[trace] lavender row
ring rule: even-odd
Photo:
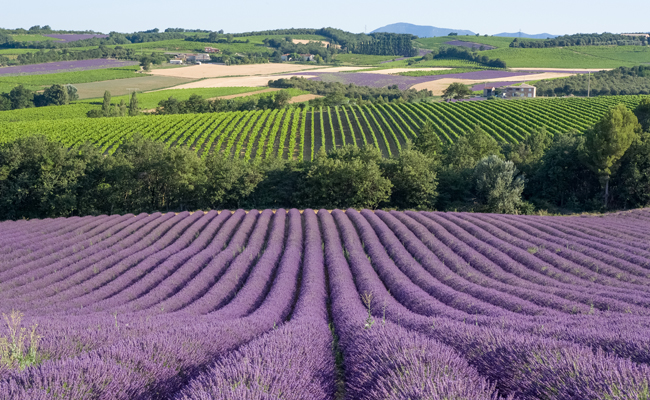
[[[327,319],[325,278],[318,222],[312,210],[305,210],[305,251],[300,293],[291,321],[235,351],[221,358],[206,372],[193,379],[175,398],[190,400],[224,398],[253,399],[282,397],[286,399],[307,400],[324,400],[333,398],[336,390],[335,380],[334,355],[332,348],[332,338]],[[300,214],[295,210],[291,210],[289,218],[289,235],[286,248],[296,251],[302,246],[300,235],[294,233],[302,231]]]
[[[354,237],[354,229],[348,220],[344,228],[340,224],[345,222],[345,215],[339,211],[333,212],[339,224],[338,229],[331,215],[325,210],[321,210],[318,215],[321,222],[325,244],[325,255],[331,288],[332,312],[344,360],[346,376],[346,398],[355,399],[451,398],[494,399],[496,395],[494,388],[460,357],[453,349],[427,337],[386,321],[374,321],[363,306],[355,286],[352,274],[345,257],[338,231],[341,231],[350,263],[367,262],[365,255],[360,249],[361,245],[357,238],[355,248],[349,247]],[[363,280],[365,276],[354,273],[358,281]]]
[[[636,365],[623,359],[603,354],[601,350],[593,352],[591,348],[568,342],[544,339],[538,336],[506,331],[493,327],[482,327],[452,321],[446,318],[432,319],[417,315],[390,301],[390,296],[381,283],[372,283],[372,268],[369,264],[365,272],[361,270],[354,271],[359,293],[372,293],[375,300],[371,306],[374,315],[386,315],[389,320],[438,340],[455,349],[466,357],[470,365],[476,367],[483,377],[488,377],[504,393],[524,398],[535,398],[539,395],[555,398],[626,398],[641,394],[648,383],[648,368]],[[357,289],[348,286],[354,281],[349,273],[347,291],[351,292]],[[365,254],[354,258],[364,263]],[[612,391],[613,386],[619,388],[619,393]],[[553,388],[555,396],[548,392],[549,388]],[[327,266],[343,263],[338,261]],[[558,360],[559,353],[564,357]]]

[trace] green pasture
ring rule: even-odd
[[[45,41],[60,41],[60,39],[53,38],[41,35],[33,34],[24,34],[22,35],[10,35],[13,40],[17,42],[24,42]]]
[[[129,78],[142,75],[137,72],[140,66],[121,67],[83,71],[66,72],[49,74],[0,77],[0,92],[8,92],[14,87],[21,84],[33,90],[40,90],[47,86],[55,84],[79,84],[84,83]]]
[[[524,67],[553,68],[615,68],[621,66],[632,66],[640,62],[631,61],[630,54],[636,53],[627,53],[622,51],[617,48],[606,51],[596,52],[592,51],[598,46],[572,46],[574,47],[554,48],[504,48],[479,52],[479,54],[488,56],[493,59],[498,58],[506,62],[507,66],[511,68]],[[625,47],[635,47],[633,46],[622,46]],[[649,58],[650,60],[650,52],[648,52]]]
[[[473,36],[464,35],[460,36],[451,36],[427,38],[421,38],[416,40],[415,42],[417,46],[426,49],[436,49],[443,45],[449,41],[458,40],[488,45],[499,48],[508,48],[510,44],[514,39],[510,37],[482,36]],[[529,40],[536,41],[542,39],[526,39]]]

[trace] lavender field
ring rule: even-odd
[[[550,217],[426,212],[267,210],[125,215],[0,222],[0,312],[23,311],[21,326],[26,328],[21,357],[0,338],[0,399],[555,399],[649,399],[650,369],[650,209],[593,217]],[[0,336],[11,339],[11,332],[3,325]]]
[[[14,76],[19,75],[37,75],[57,73],[81,71],[122,67],[135,65],[139,62],[131,61],[124,61],[109,59],[90,59],[88,60],[78,60],[51,62],[47,63],[25,65],[6,67],[0,68],[0,77]]]
[[[532,73],[525,71],[515,72],[499,70],[484,70],[471,72],[440,74],[441,75],[408,76],[392,74],[388,75],[372,73],[356,72],[300,72],[292,75],[298,75],[315,76],[315,78],[309,78],[317,81],[332,82],[336,82],[344,84],[354,84],[360,86],[366,86],[379,88],[394,85],[398,85],[399,89],[406,90],[417,84],[449,78],[477,80],[527,76]]]

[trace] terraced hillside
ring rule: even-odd
[[[547,399],[647,399],[650,375],[650,209],[597,217],[549,217],[426,212],[266,210],[127,215],[0,222],[0,313],[20,310],[26,314],[13,328],[38,326],[20,354],[10,348],[0,360],[0,398],[16,400],[64,398],[87,399],[270,399],[323,400],[346,399]],[[17,342],[4,324],[0,329],[0,349]]]
[[[432,122],[441,141],[451,142],[478,124],[499,142],[518,142],[535,128],[546,126],[551,133],[565,132],[574,129],[582,131],[597,121],[609,107],[622,103],[633,109],[640,101],[642,96],[612,96],[587,99],[580,98],[539,99],[519,101],[475,101],[447,103],[389,104],[380,105],[271,110],[208,114],[196,114],[161,116],[144,116],[132,118],[68,119],[47,121],[13,122],[0,125],[0,142],[6,142],[28,134],[44,134],[71,147],[90,141],[109,153],[114,152],[124,140],[137,133],[164,142],[169,146],[185,146],[204,157],[216,150],[239,157],[260,159],[274,157],[311,159],[322,146],[329,149],[347,144],[369,144],[380,148],[386,156],[397,154],[406,141],[415,137],[420,126],[427,120]]]

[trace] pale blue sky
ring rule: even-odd
[[[650,31],[650,4],[645,0],[632,0],[624,2],[614,2],[602,0],[556,0],[534,1],[508,0],[462,0],[458,1],[418,0],[347,0],[311,1],[286,0],[282,1],[258,0],[201,1],[197,0],[121,0],[99,1],[77,0],[42,0],[22,1],[0,0],[0,27],[13,28],[48,24],[57,29],[91,29],[107,33],[111,31],[128,32],[157,28],[162,30],[168,27],[196,28],[232,32],[298,27],[318,28],[330,26],[354,32],[363,32],[366,26],[368,31],[393,23],[402,22],[456,29],[466,29],[483,34],[506,32],[547,33],[556,34],[573,33]]]

